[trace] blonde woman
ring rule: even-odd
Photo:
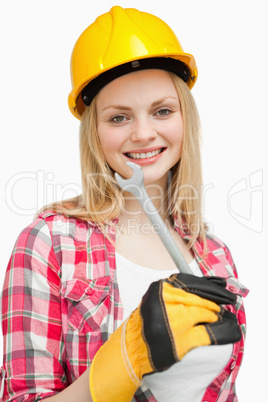
[[[81,120],[80,145],[83,190],[81,196],[45,207],[31,224],[19,235],[7,269],[2,297],[2,323],[4,342],[4,360],[1,372],[3,401],[37,401],[45,398],[57,401],[189,401],[236,401],[235,381],[242,359],[245,331],[245,317],[242,300],[248,291],[240,285],[229,250],[220,240],[208,234],[201,214],[202,182],[200,159],[200,122],[190,90],[198,77],[194,56],[185,53],[173,32],[163,21],[150,14],[116,6],[101,16],[84,31],[75,44],[71,65],[73,89],[69,96],[69,107],[74,116]],[[114,176],[115,172],[128,179],[133,174],[126,161],[134,162],[142,167],[147,190],[175,242],[191,268],[192,275],[180,273],[137,200],[119,188]]]

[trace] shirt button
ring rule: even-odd
[[[230,367],[231,371],[232,370],[234,369],[236,365],[236,361],[233,361]]]
[[[87,288],[85,293],[90,296],[91,295],[93,294],[93,289],[92,288],[88,288],[88,290]]]
[[[236,288],[235,287],[231,285],[229,288],[230,291],[232,292],[236,292]]]

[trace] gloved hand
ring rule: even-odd
[[[224,279],[216,277],[204,277],[200,278],[189,274],[174,274],[166,280],[162,280],[152,283],[144,296],[139,306],[121,326],[113,333],[109,339],[99,350],[93,360],[90,372],[90,390],[94,402],[123,401],[130,401],[138,387],[143,376],[150,373],[165,370],[178,361],[182,359],[184,355],[192,349],[199,346],[234,343],[240,340],[241,334],[235,315],[223,309],[219,304],[234,304],[237,296],[225,289],[226,283]]]

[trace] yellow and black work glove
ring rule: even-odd
[[[220,304],[234,304],[237,296],[225,289],[226,283],[224,279],[217,277],[198,277],[187,274],[175,274],[167,279],[152,283],[144,296],[139,306],[130,316],[111,336],[108,340],[99,350],[93,360],[90,371],[90,390],[94,402],[108,402],[112,401],[123,402],[130,401],[140,384],[142,377],[146,374],[163,371],[182,359],[184,355],[192,349],[201,346],[234,343],[240,340],[241,334],[235,315],[221,307]]]

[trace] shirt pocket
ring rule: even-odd
[[[108,275],[107,277],[101,277],[94,280],[81,278],[68,280],[62,290],[62,294],[65,299],[68,325],[68,329],[74,331],[78,331],[81,333],[85,333],[98,330],[101,324],[108,313],[108,309],[110,301],[110,295],[111,279]]]

